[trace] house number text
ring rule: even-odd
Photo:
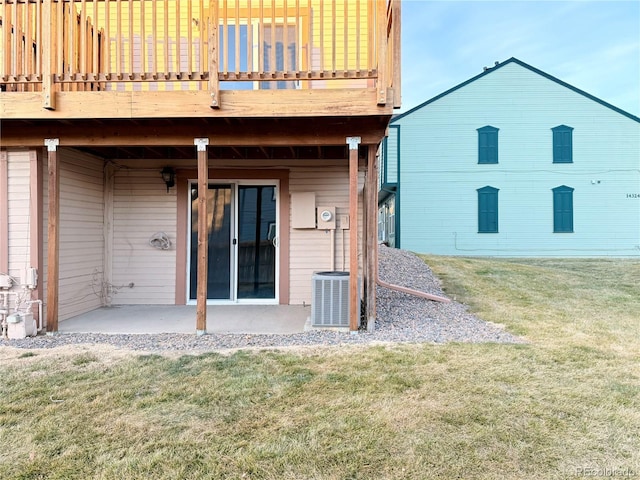
[[[640,199],[640,193],[627,193],[626,196],[626,198],[633,198]]]

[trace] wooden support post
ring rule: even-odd
[[[30,219],[29,232],[30,244],[29,265],[24,265],[36,268],[42,275],[44,265],[43,258],[43,187],[42,154],[41,149],[37,150],[34,149],[29,151],[30,161]],[[35,289],[32,293],[31,299],[43,299],[43,282],[39,280]],[[44,318],[38,317],[38,324],[41,328],[44,324]]]
[[[58,330],[58,309],[59,287],[59,216],[60,196],[59,187],[60,183],[59,172],[59,161],[57,153],[57,147],[60,141],[57,139],[45,139],[44,143],[47,147],[48,155],[48,250],[47,280],[46,325],[47,334],[55,334]]]
[[[401,1],[394,1],[393,4],[393,18],[392,16],[393,42],[392,62],[393,70],[393,80],[394,108],[401,108],[401,23]]]
[[[1,150],[0,153],[0,235],[0,273],[8,273],[9,267],[9,241],[8,218],[9,212],[8,203],[9,199],[8,194],[8,154],[6,150]]]
[[[208,275],[208,226],[207,222],[208,218],[207,205],[208,181],[208,155],[207,146],[209,143],[209,138],[195,138],[194,143],[197,148],[198,176],[198,221],[197,225],[198,231],[197,260],[197,296],[196,319],[196,334],[201,335],[206,334],[206,319]]]
[[[104,202],[103,221],[104,255],[103,280],[108,286],[112,285],[113,277],[113,243],[114,237],[113,233],[114,205],[114,188],[115,182],[114,180],[116,169],[114,164],[110,162],[104,166],[104,175],[103,194]],[[111,307],[112,297],[114,293],[110,287],[103,299],[103,306]]]
[[[358,300],[358,226],[358,149],[361,139],[360,137],[347,137],[347,141],[349,153],[349,211],[350,219],[349,250],[350,280],[349,303],[349,328],[352,333],[358,330],[360,314],[360,306]]]
[[[365,250],[367,254],[367,264],[365,280],[366,290],[366,307],[367,329],[369,332],[373,332],[375,328],[376,312],[376,285],[378,260],[377,255],[377,199],[378,195],[377,182],[378,177],[377,172],[377,153],[375,145],[368,145],[368,160],[366,182],[366,223]]]
[[[57,42],[57,37],[55,33],[56,28],[63,28],[59,25],[53,26],[54,12],[54,4],[52,0],[44,0],[43,8],[42,37],[47,48],[42,48],[42,85],[43,109],[55,110],[55,97],[53,81],[53,72],[52,70],[54,59],[57,54],[57,48],[63,48]]]
[[[378,53],[377,76],[376,86],[377,92],[377,104],[381,106],[387,103],[388,72],[387,47],[388,43],[387,30],[388,19],[387,18],[387,0],[377,0],[376,4],[377,48]]]

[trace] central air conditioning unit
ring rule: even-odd
[[[312,278],[312,307],[311,320],[312,326],[319,327],[349,327],[349,273],[338,271],[316,272]]]

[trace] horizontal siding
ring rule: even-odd
[[[400,119],[402,135],[401,172],[401,247],[426,253],[464,255],[547,256],[640,255],[640,199],[628,197],[640,189],[640,124],[596,102],[514,63],[505,66]],[[481,234],[477,232],[477,189],[486,186],[499,188],[499,234]],[[552,189],[562,185],[574,188],[574,233],[553,233]],[[477,129],[487,125],[499,128],[499,164],[478,166]],[[563,124],[573,127],[573,164],[552,164],[552,128]]]
[[[75,150],[61,148],[59,152],[60,166],[60,224],[59,239],[60,243],[59,258],[60,265],[59,288],[59,321],[96,309],[103,305],[102,293],[104,267],[103,262],[104,243],[103,226],[103,161]]]
[[[290,242],[290,304],[310,304],[312,297],[312,276],[314,272],[327,270],[331,269],[331,235],[324,230],[306,229],[291,229]],[[340,167],[306,168],[292,168],[290,172],[290,192],[316,192],[316,206],[336,206],[336,215],[349,214],[349,173],[346,164]],[[334,265],[335,269],[349,271],[349,230],[336,230],[335,237]],[[359,177],[359,231],[362,232],[362,188],[365,176],[361,173]]]
[[[157,170],[138,170],[125,168],[116,172],[114,180],[112,280],[114,288],[113,304],[173,304],[175,300],[176,258],[175,248],[165,251],[153,248],[148,243],[151,236],[157,232],[166,232],[175,247],[177,213],[176,208],[176,189],[172,189],[168,194]],[[132,288],[127,286],[133,284]]]
[[[8,179],[8,218],[1,221],[8,221],[8,273],[15,278],[22,281],[23,272],[25,268],[31,265],[29,228],[30,218],[30,198],[37,193],[30,191],[30,156],[28,151],[7,151]]]
[[[398,149],[398,144],[399,128],[389,128],[389,132],[386,143],[386,156],[385,160],[386,176],[386,183],[397,183],[397,169],[398,161],[397,157]]]

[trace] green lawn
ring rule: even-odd
[[[527,344],[467,344],[342,347],[172,357],[131,355],[119,357],[92,350],[74,354],[16,351],[0,346],[0,479],[157,479],[243,478],[258,479],[425,479],[631,478],[640,476],[640,260],[509,260],[426,257],[429,264],[442,278],[448,294],[467,303],[483,318],[526,338]]]

